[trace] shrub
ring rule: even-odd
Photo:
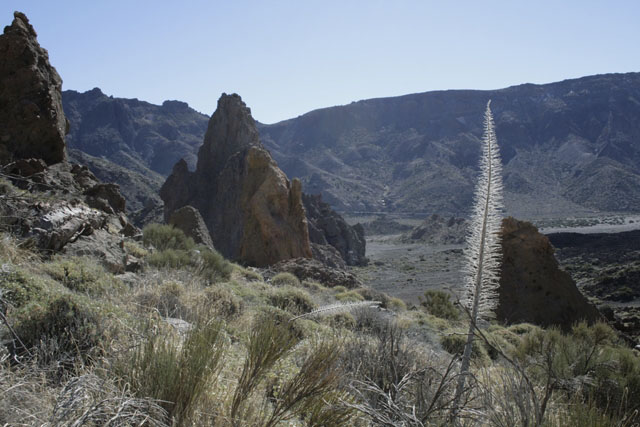
[[[335,294],[335,298],[339,301],[346,302],[350,302],[363,301],[366,299],[362,296],[363,295],[355,290],[350,290],[348,291],[343,292]]]
[[[193,240],[185,235],[182,231],[169,225],[160,224],[152,223],[154,224],[149,224],[143,228],[143,243],[146,245],[151,245],[161,252],[167,249],[190,251],[195,248],[195,244]]]
[[[124,248],[128,254],[140,259],[145,257],[150,253],[136,242],[131,240],[126,240],[124,243]]]
[[[14,328],[25,347],[39,356],[39,362],[46,364],[50,362],[55,362],[66,368],[71,366],[77,360],[81,360],[86,363],[101,353],[101,344],[105,338],[105,325],[103,316],[83,298],[70,294],[62,294],[48,301],[43,301],[26,305],[15,316],[16,320]],[[16,348],[17,352],[23,351]]]
[[[173,281],[166,281],[156,288],[150,291],[139,294],[137,298],[140,305],[146,308],[156,310],[161,317],[175,317],[183,319],[190,318],[190,311],[183,302],[182,299],[184,292],[184,287],[181,283]]]
[[[214,250],[212,250],[203,246],[199,246],[199,254],[201,262],[201,271],[200,273],[210,279],[228,279],[231,275],[233,268],[232,264],[227,261],[221,254]]]
[[[0,271],[0,297],[13,306],[18,308],[41,297],[44,289],[42,285],[32,277],[28,276],[22,271],[17,270],[9,272]],[[4,311],[7,307],[3,308],[0,304],[0,310]]]
[[[196,409],[207,388],[214,380],[221,361],[222,361],[224,348],[220,339],[221,324],[214,322],[197,324],[190,330],[182,343],[160,332],[161,328],[154,328],[155,332],[149,331],[146,341],[131,354],[131,358],[118,368],[120,376],[127,382],[138,397],[150,397],[159,400],[168,414],[171,425],[189,425]]]
[[[294,315],[299,315],[311,311],[316,308],[316,305],[309,294],[305,291],[301,289],[288,286],[276,289],[269,297],[269,301],[271,305],[287,311]]]
[[[390,298],[388,307],[393,310],[398,311],[405,311],[407,308],[406,304],[402,299],[394,297]]]
[[[244,302],[228,290],[229,289],[218,287],[210,287],[205,290],[205,304],[217,314],[223,317],[228,318],[235,317],[242,313],[244,306]]]
[[[104,295],[107,291],[110,292],[122,290],[122,283],[111,274],[107,273],[103,267],[94,260],[86,257],[74,257],[69,259],[58,259],[44,265],[44,269],[51,277],[59,282],[69,289],[77,292],[84,293],[94,296]]]
[[[175,269],[186,268],[192,264],[190,253],[184,250],[166,249],[161,251],[155,252],[147,257],[149,264],[159,268],[168,268]]]
[[[440,342],[443,348],[449,353],[453,355],[462,355],[467,339],[466,334],[458,333],[450,333],[442,336]],[[473,340],[471,358],[482,362],[486,362],[490,359],[485,346],[477,340]]]
[[[424,297],[420,298],[420,302],[427,312],[437,317],[449,320],[457,320],[459,317],[459,311],[450,300],[450,295],[445,292],[437,290],[429,290],[424,293]]]
[[[284,286],[296,287],[300,286],[300,281],[296,276],[291,273],[287,272],[281,272],[276,275],[271,279],[271,283],[275,286],[281,287]]]

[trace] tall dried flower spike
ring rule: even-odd
[[[489,100],[486,107],[482,155],[480,165],[481,174],[475,190],[474,205],[467,243],[464,283],[464,293],[460,302],[470,315],[469,329],[461,363],[460,375],[456,391],[451,418],[455,418],[459,410],[458,406],[464,389],[469,370],[474,331],[478,322],[492,318],[497,305],[501,254],[500,232],[502,207],[502,168]]]

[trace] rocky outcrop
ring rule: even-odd
[[[130,224],[125,215],[125,201],[117,185],[101,183],[86,167],[66,162],[65,135],[68,127],[61,103],[61,80],[54,68],[49,64],[47,52],[38,45],[35,31],[23,14],[17,11],[12,25],[5,28],[4,35],[0,36],[0,163],[4,180],[0,186],[0,229],[13,232],[47,255],[58,252],[80,255],[90,254],[100,258],[111,271],[118,272],[139,268],[140,264],[128,255],[122,240],[139,232],[137,228]]]
[[[214,246],[209,232],[203,219],[198,210],[191,206],[187,205],[173,212],[168,221],[169,224],[183,231],[186,236],[190,237],[198,244],[202,244],[211,248],[214,248]]]
[[[0,36],[0,119],[0,163],[5,164],[19,159],[30,158],[42,159],[48,165],[63,161],[66,157],[64,137],[69,127],[63,112],[61,96],[62,81],[55,69],[50,65],[47,51],[38,44],[36,33],[25,15],[15,11],[13,23],[4,29],[4,34]]]
[[[267,279],[280,272],[288,272],[294,275],[301,280],[312,280],[320,283],[327,287],[343,286],[350,289],[362,287],[363,285],[354,274],[340,269],[332,268],[314,259],[297,258],[279,262],[271,267],[268,271],[263,272],[263,276]]]
[[[599,312],[580,292],[569,274],[560,269],[554,255],[554,249],[547,237],[538,232],[537,228],[528,222],[520,221],[510,217],[503,220],[502,229],[502,244],[503,256],[499,292],[499,304],[495,314],[497,318],[508,323],[516,323],[527,322],[543,326],[555,325],[567,330],[576,322],[583,320],[593,322],[600,318]]]
[[[365,255],[365,248],[366,244],[363,226],[359,224],[351,226],[328,204],[322,201],[321,195],[302,194],[302,198],[306,212],[309,228],[309,235],[311,242],[320,245],[329,245],[336,249],[347,265],[356,266],[366,265],[368,261]]]
[[[172,213],[183,206],[191,205],[200,212],[210,232],[215,248],[227,257],[252,266],[266,266],[282,260],[299,257],[311,258],[311,252],[305,211],[301,199],[302,194],[300,181],[294,179],[291,183],[260,143],[255,122],[246,106],[238,95],[223,94],[218,102],[218,108],[210,120],[203,144],[199,151],[196,172],[190,172],[184,160],[179,161],[161,189],[160,194],[165,204],[165,220],[169,219]]]
[[[467,221],[462,218],[456,218],[454,217],[446,218],[436,214],[433,214],[418,226],[414,228],[409,232],[402,235],[401,241],[406,242],[418,242],[434,244],[460,244],[465,242],[467,227]]]

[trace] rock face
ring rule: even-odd
[[[202,244],[211,248],[214,247],[210,234],[203,219],[198,210],[191,206],[187,205],[173,212],[168,221],[169,224],[183,231],[186,236],[190,237],[198,244]]]
[[[5,28],[4,34],[0,37],[0,164],[7,180],[0,185],[0,229],[22,237],[47,255],[60,251],[76,255],[94,255],[115,273],[140,267],[140,263],[129,256],[122,240],[139,232],[124,215],[125,201],[117,185],[101,183],[86,167],[66,162],[65,135],[68,126],[61,104],[61,79],[49,63],[47,52],[38,45],[35,31],[22,13],[16,12],[12,25]]]
[[[454,217],[446,218],[434,213],[421,224],[402,236],[401,240],[405,242],[421,242],[435,244],[460,244],[465,242],[467,230],[467,222],[462,218],[456,218]]]
[[[294,275],[300,280],[315,280],[327,287],[343,286],[351,289],[363,286],[362,284],[354,274],[340,269],[331,268],[315,259],[297,258],[279,262],[271,267],[269,271],[263,273],[264,278],[269,278],[280,272],[288,272]]]
[[[365,255],[366,244],[363,226],[359,224],[351,226],[336,212],[331,208],[329,204],[322,202],[321,195],[315,195],[303,194],[302,198],[306,212],[309,226],[309,235],[311,242],[320,245],[329,245],[336,249],[347,265],[356,266],[366,265],[368,261]]]
[[[260,143],[255,122],[246,106],[238,95],[223,94],[218,102],[218,108],[210,120],[203,144],[199,151],[196,171],[191,173],[185,160],[179,161],[161,189],[160,194],[165,204],[165,219],[169,219],[174,211],[189,204],[200,212],[210,232],[215,248],[225,256],[249,265],[266,266],[282,260],[299,257],[311,258],[311,253],[307,223],[301,198],[302,194],[300,181],[294,179],[291,183]]]
[[[64,137],[69,127],[63,112],[61,93],[62,80],[56,71],[49,62],[47,51],[38,44],[36,33],[25,15],[15,11],[13,23],[4,29],[4,34],[0,36],[0,119],[0,163],[5,164],[19,159],[30,158],[42,159],[49,165],[63,161],[66,157]]]
[[[567,330],[576,322],[584,320],[592,322],[600,318],[599,312],[580,292],[569,274],[560,269],[554,255],[554,249],[547,237],[540,233],[532,224],[512,218],[505,218],[502,227],[502,241],[503,257],[499,293],[499,303],[496,313],[497,318],[508,323],[527,322],[543,326],[555,325]]]

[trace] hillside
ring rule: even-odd
[[[71,124],[66,139],[69,148],[77,149],[96,157],[102,157],[140,173],[145,174],[148,169],[167,177],[177,160],[183,157],[191,168],[195,167],[197,152],[207,127],[208,117],[193,110],[185,103],[178,101],[166,101],[160,106],[133,99],[113,98],[102,93],[99,88],[83,93],[70,90],[62,92],[64,113]]]
[[[508,213],[521,217],[559,216],[594,211],[639,211],[640,204],[640,73],[593,76],[543,85],[527,84],[493,91],[451,90],[359,101],[348,105],[317,110],[291,120],[259,127],[263,141],[288,175],[300,177],[307,192],[321,192],[324,199],[342,212],[390,212],[436,213],[464,215],[470,205],[478,153],[483,107],[488,99],[492,101],[503,159]]]

